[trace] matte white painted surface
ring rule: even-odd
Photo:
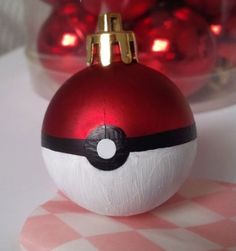
[[[44,159],[50,174],[60,190],[62,191],[72,200],[83,207],[100,214],[115,216],[124,216],[142,213],[150,210],[158,206],[164,202],[177,191],[189,175],[196,153],[197,139],[188,143],[172,147],[142,152],[137,152],[131,153],[124,165],[117,169],[112,171],[102,171],[95,168],[91,165],[85,157],[57,152],[44,148],[42,150]]]

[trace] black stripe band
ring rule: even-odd
[[[128,148],[130,152],[138,152],[143,151],[152,150],[160,148],[165,148],[183,144],[193,140],[196,139],[197,135],[195,124],[194,125],[187,127],[165,132],[155,134],[141,137],[133,138],[128,138]]]
[[[126,148],[128,152],[136,152],[152,150],[160,148],[164,148],[183,144],[191,141],[196,139],[197,135],[196,128],[195,124],[187,127],[155,134],[141,137],[127,138],[125,140],[127,145]],[[87,157],[87,154],[85,143],[89,140],[85,139],[67,139],[55,137],[44,134],[42,134],[42,146],[51,150],[66,153],[78,155]]]
[[[41,143],[42,146],[51,150],[55,151],[60,152],[77,155],[84,156],[86,156],[86,153],[84,145],[85,144],[85,140],[75,139],[67,139],[55,137],[44,134],[42,134]]]

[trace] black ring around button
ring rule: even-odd
[[[114,170],[118,168],[123,165],[126,161],[129,155],[129,152],[127,146],[127,139],[125,133],[120,128],[109,126],[105,126],[105,125],[97,128],[93,131],[92,132],[85,141],[84,147],[85,145],[86,156],[88,160],[92,165],[98,169],[108,171]],[[109,139],[113,141],[115,143],[116,147],[116,152],[114,156],[112,158],[108,159],[104,159],[99,156],[97,150],[97,146],[99,142],[104,139]]]

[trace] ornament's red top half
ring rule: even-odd
[[[98,66],[90,67],[74,76],[59,90],[48,109],[45,119],[43,130],[46,134],[57,137],[86,139],[92,129],[105,124],[118,127],[123,129],[128,137],[137,137],[172,130],[189,126],[194,123],[193,117],[189,107],[179,91],[167,78],[160,74],[156,74],[154,70],[148,69],[140,64],[134,63],[128,66],[123,63],[113,63],[111,67],[105,68]]]
[[[100,126],[106,125],[121,128],[129,138],[149,135],[183,128],[194,125],[193,115],[187,102],[178,89],[169,79],[160,73],[138,63],[135,55],[130,54],[134,61],[128,62],[122,61],[122,53],[131,52],[129,46],[121,46],[136,42],[131,33],[123,31],[118,22],[118,15],[114,14],[104,15],[104,20],[109,19],[105,25],[101,20],[102,26],[107,27],[87,40],[93,43],[99,41],[100,50],[96,50],[97,56],[101,59],[101,63],[92,64],[91,66],[75,75],[66,82],[55,95],[50,104],[45,117],[43,127],[43,133],[54,137],[74,139],[83,139],[87,138],[91,131]],[[113,40],[108,40],[108,42],[114,41],[118,42],[120,50],[120,62],[117,62],[117,54],[114,63],[111,56],[111,62],[106,67],[102,66],[102,50],[104,41],[103,37]],[[88,62],[94,63],[89,57]],[[110,50],[108,46],[105,55]],[[88,45],[89,49],[94,47]]]

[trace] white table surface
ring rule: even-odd
[[[40,149],[40,132],[43,116],[48,102],[39,96],[32,90],[30,78],[23,49],[19,49],[1,58],[0,59],[0,157],[0,251],[19,251],[18,240],[19,232],[26,218],[34,208],[48,199],[56,192],[56,188],[49,177],[42,160]],[[199,146],[198,153],[193,170],[193,176],[226,181],[236,182],[236,105],[219,110],[195,115],[199,137]]]

